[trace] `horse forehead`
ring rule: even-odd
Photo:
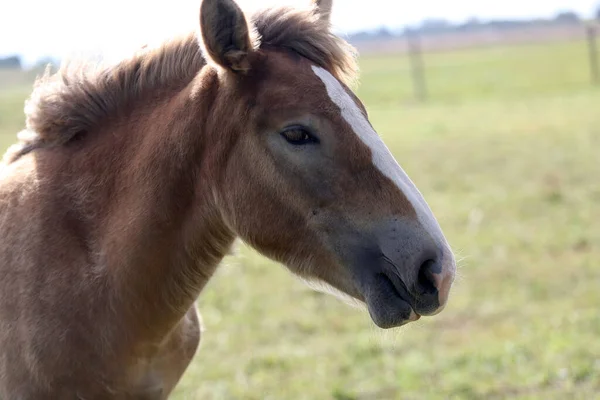
[[[312,71],[310,62],[302,58],[275,51],[270,51],[266,55],[255,82],[261,82],[258,86],[248,85],[250,96],[256,96],[256,101],[264,106],[261,110],[272,113],[281,110],[294,110],[300,112],[332,116],[339,113],[330,101],[327,91],[320,79]]]

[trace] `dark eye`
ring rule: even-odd
[[[301,126],[291,126],[286,128],[279,133],[291,144],[296,145],[303,145],[313,143],[318,143],[318,139],[308,131],[308,129]]]

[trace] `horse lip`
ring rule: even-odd
[[[445,308],[446,304],[440,307],[433,312],[423,312],[423,314],[419,314],[414,310],[419,307],[418,299],[409,291],[405,284],[399,276],[393,273],[392,274],[384,273],[382,274],[390,281],[391,285],[399,298],[409,304],[411,308],[413,313],[417,316],[415,320],[416,321],[422,316],[433,316],[438,314]]]
[[[397,287],[394,282],[386,273],[380,272],[375,275],[379,277],[380,283],[385,286],[379,288],[375,293],[374,297],[369,296],[365,299],[372,318],[376,325],[384,329],[399,327],[418,320],[421,316],[416,312],[411,304]],[[371,303],[372,298],[382,300],[381,296],[392,296],[385,300],[390,302],[387,306],[377,305],[377,300],[373,303]],[[396,312],[401,309],[395,307],[401,307],[405,309],[406,314],[402,316]],[[388,313],[386,317],[386,308],[390,313],[390,310],[398,310],[391,312],[397,316],[393,317]],[[371,307],[374,303],[374,308]]]
[[[413,308],[411,315],[409,319],[409,321],[413,322],[419,320],[421,317],[421,315],[415,312]]]
[[[414,305],[416,302],[414,298],[411,294],[402,280],[399,276],[395,274],[391,274],[384,272],[383,274],[390,282],[397,296],[409,304],[414,313],[418,315],[414,310]]]
[[[414,306],[414,299],[408,290],[406,286],[399,276],[393,273],[391,278],[387,273],[382,273],[390,282],[397,296],[408,304],[411,308],[411,313],[409,319],[405,323],[417,321],[421,318],[421,315],[416,312]]]

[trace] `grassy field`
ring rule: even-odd
[[[362,77],[358,92],[370,111],[371,121],[430,203],[448,238],[462,260],[457,281],[447,309],[437,317],[425,318],[398,331],[377,331],[365,312],[348,307],[332,297],[311,291],[281,267],[269,262],[241,244],[238,254],[227,258],[198,301],[206,328],[198,355],[172,398],[177,399],[334,399],[339,400],[404,399],[600,399],[600,147],[600,89],[589,86],[584,43],[572,43],[445,53],[425,57],[432,100],[424,106],[412,102],[405,58],[389,56],[361,59]],[[10,79],[0,86],[0,147],[8,146],[23,123],[22,106],[29,87]]]

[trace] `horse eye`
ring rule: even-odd
[[[311,143],[318,143],[318,140],[309,132],[305,128],[297,126],[293,126],[285,129],[280,133],[290,144],[297,145],[303,145]]]

